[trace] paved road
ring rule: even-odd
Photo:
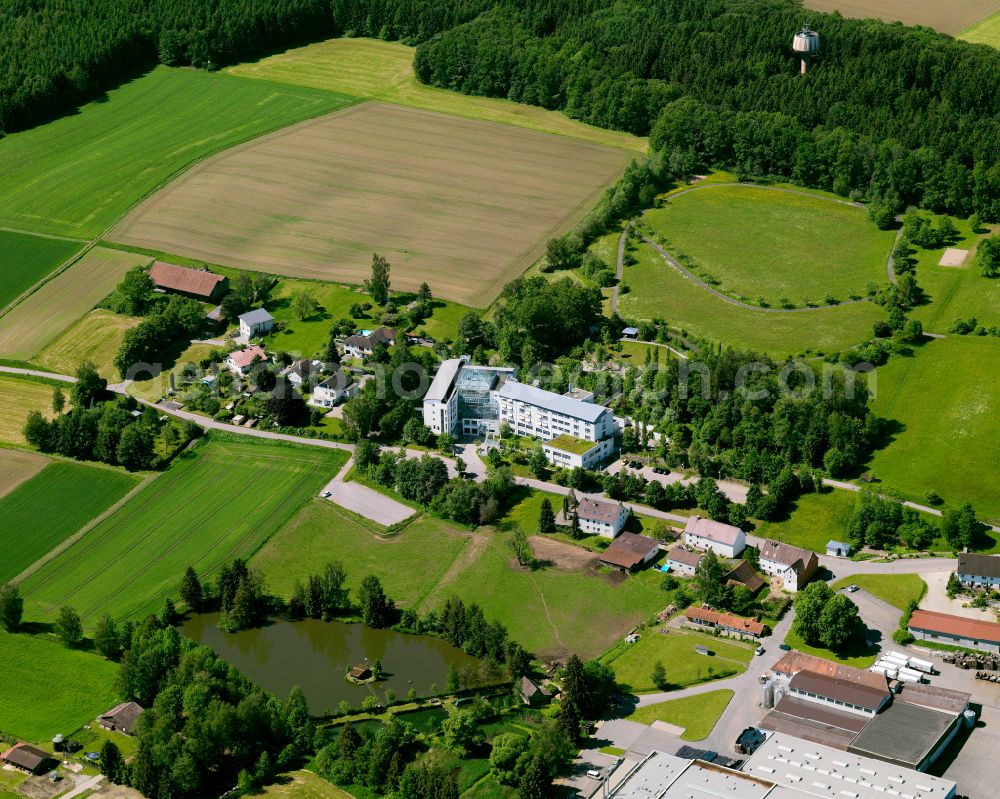
[[[70,376],[44,371],[14,367],[0,366],[0,371],[11,374],[41,377],[63,382],[72,383],[76,383],[76,378]]]

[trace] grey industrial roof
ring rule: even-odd
[[[807,741],[824,745],[830,748],[845,751],[857,735],[851,731],[818,722],[812,719],[784,713],[774,709],[760,720],[759,727],[770,732],[783,734]]]
[[[827,705],[786,695],[776,704],[775,711],[815,722],[822,725],[849,731],[855,734],[859,733],[871,718],[856,712],[851,712]]]
[[[498,392],[498,396],[531,404],[550,411],[586,421],[592,423],[597,421],[607,409],[603,406],[574,399],[509,379]]]
[[[894,703],[904,702],[936,710],[958,714],[967,709],[971,697],[970,693],[943,688],[939,686],[920,683],[903,683],[899,692],[893,698]]]
[[[258,308],[240,315],[238,318],[240,322],[245,322],[250,326],[274,320],[272,315],[263,308]]]
[[[442,401],[447,398],[456,377],[463,363],[463,359],[459,358],[444,360],[440,365],[424,397],[424,401]]]
[[[896,701],[890,706],[872,718],[848,748],[848,752],[873,757],[902,766],[915,769],[934,748],[953,723],[957,723],[958,715]]]

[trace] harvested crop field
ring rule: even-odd
[[[111,292],[128,269],[150,261],[148,257],[106,248],[96,247],[54,278],[46,283],[0,318],[0,358],[29,360],[72,324],[82,317]]]
[[[425,280],[437,296],[471,304],[488,304],[504,283],[527,268],[543,252],[546,240],[568,228],[592,206],[602,189],[616,178],[631,156],[623,150],[514,127],[372,101],[308,121],[232,149],[200,163],[135,209],[111,234],[116,241],[232,266],[302,277],[358,283],[369,275],[373,250],[384,254],[392,265],[393,289],[415,290]]]
[[[39,410],[48,417],[52,417],[51,404],[53,387],[42,382],[0,375],[0,442],[19,445],[25,443],[23,428],[31,410]],[[63,391],[68,394],[69,385]]]
[[[43,469],[49,462],[46,457],[30,452],[7,449],[0,449],[0,499],[10,493],[22,483],[30,479]]]
[[[954,0],[944,3],[933,0],[804,0],[804,5],[810,9],[826,12],[838,11],[846,18],[876,18],[887,22],[900,21],[907,25],[925,25],[944,33],[957,34],[996,12],[1000,9],[999,0]]]
[[[119,315],[105,309],[96,309],[87,314],[53,341],[34,357],[33,361],[44,368],[59,373],[73,375],[80,364],[86,361],[93,363],[103,377],[115,382],[119,377],[113,361],[127,330],[139,324],[140,318]]]

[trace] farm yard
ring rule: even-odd
[[[144,202],[115,228],[110,237],[125,244],[165,251],[230,266],[302,277],[358,283],[369,275],[372,252],[377,250],[391,261],[394,288],[413,291],[426,280],[437,296],[471,304],[487,304],[507,281],[520,273],[543,253],[546,239],[571,225],[592,207],[598,194],[621,172],[630,156],[623,150],[496,124],[374,102],[315,119],[231,149],[198,164]]]
[[[65,331],[31,360],[46,369],[63,374],[73,374],[78,366],[86,360],[96,365],[100,374],[111,382],[116,382],[119,376],[113,364],[113,360],[126,331],[139,323],[140,319],[116,314],[102,309],[97,309],[89,313]]]
[[[71,325],[90,311],[113,290],[121,278],[130,268],[150,261],[146,257],[102,247],[96,247],[10,310],[0,318],[0,358],[20,360],[28,360],[37,354]]]
[[[621,132],[599,128],[571,119],[562,113],[500,99],[466,95],[418,83],[413,72],[414,48],[400,43],[364,38],[340,38],[296,48],[249,63],[239,65],[223,70],[228,74],[298,85],[467,117],[514,125],[640,152],[646,150],[646,139]]]
[[[23,428],[29,413],[33,410],[39,410],[45,415],[51,417],[51,401],[54,387],[46,383],[15,377],[0,375],[0,443],[20,445],[25,443]]]
[[[4,733],[31,741],[48,742],[57,733],[68,733],[95,719],[97,715],[115,705],[118,699],[115,687],[118,665],[88,652],[68,649],[55,642],[23,634],[11,634],[0,630],[0,661],[3,665],[3,677],[0,681],[0,706],[3,710],[0,726]]]
[[[180,456],[168,472],[150,482],[127,503],[21,584],[28,616],[49,618],[64,603],[76,607],[86,626],[92,626],[105,611],[120,619],[158,610],[165,596],[176,595],[181,575],[189,564],[208,578],[221,563],[252,556],[344,462],[346,455],[340,451],[253,442],[209,440]]]
[[[901,428],[887,447],[876,452],[869,466],[885,486],[902,492],[907,498],[923,502],[927,490],[936,490],[950,507],[965,501],[971,501],[983,520],[1000,520],[1000,495],[995,488],[1000,478],[1000,462],[996,455],[996,443],[1000,438],[1000,399],[994,383],[984,382],[984,365],[1000,362],[1000,341],[993,337],[952,337],[927,343],[911,358],[896,358],[879,368],[877,391],[872,408],[877,415],[898,422]]]
[[[91,238],[100,235],[132,206],[178,172],[200,158],[278,128],[343,107],[355,100],[344,95],[200,71],[162,67],[107,93],[107,99],[85,105],[79,113],[0,139],[0,225],[32,231]]]
[[[660,207],[644,212],[640,225],[663,243],[666,249],[694,273],[723,293],[755,306],[762,296],[771,307],[780,307],[782,297],[801,308],[807,300],[821,305],[828,294],[842,302],[852,296],[864,296],[867,282],[885,280],[886,262],[893,245],[894,232],[877,230],[863,209],[824,196],[793,192],[775,188],[709,183],[667,196]],[[691,258],[691,263],[685,263],[682,254]]]
[[[956,35],[990,15],[1000,10],[1000,2],[996,0],[951,0],[947,3],[940,3],[933,0],[805,0],[804,4],[807,8],[824,12],[839,11],[844,17],[859,18],[877,18],[887,22],[900,21],[907,25],[924,25],[945,33]]]
[[[831,308],[785,312],[747,309],[732,304],[713,295],[675,270],[650,246],[642,243],[635,252],[636,264],[625,268],[624,281],[631,289],[619,298],[619,314],[628,319],[666,318],[673,328],[685,330],[696,337],[706,337],[730,346],[764,352],[777,356],[794,355],[804,351],[829,352],[848,348],[870,338],[873,323],[883,316],[882,309],[869,302],[847,304]]]
[[[51,238],[47,238],[0,230],[0,251],[3,255],[3,281],[0,285],[0,310],[6,306],[21,294],[47,275],[81,248],[82,243]]]
[[[140,482],[141,478],[113,468],[58,461],[49,463],[41,471],[0,498],[0,516],[4,521],[0,533],[0,549],[4,554],[0,564],[0,583],[10,581],[121,499]],[[5,456],[0,453],[0,464]]]

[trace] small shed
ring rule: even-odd
[[[519,689],[522,700],[528,706],[535,707],[546,704],[551,700],[551,693],[526,676],[522,676]]]
[[[850,544],[834,540],[829,540],[826,545],[826,555],[833,557],[848,557],[851,552],[851,546]]]
[[[638,328],[634,327],[626,327],[622,330],[621,337],[627,339],[634,340],[638,338]]]
[[[364,664],[358,664],[351,669],[349,673],[350,677],[357,680],[366,680],[372,677],[371,667],[366,663]]]

